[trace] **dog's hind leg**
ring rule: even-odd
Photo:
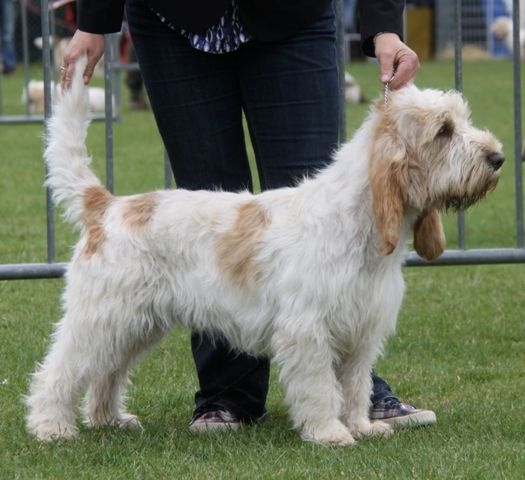
[[[82,357],[83,343],[71,329],[67,328],[70,323],[66,315],[58,325],[54,337],[54,341],[43,363],[33,375],[29,395],[24,399],[29,410],[26,420],[28,431],[39,439],[45,441],[74,438],[79,432],[75,424],[75,408],[79,393],[85,384],[86,374]]]
[[[121,338],[121,343],[117,339],[104,347],[99,357],[107,355],[106,351],[111,351],[111,361],[99,362],[98,369],[90,378],[84,405],[84,412],[85,422],[89,427],[114,426],[122,428],[142,428],[137,416],[127,412],[125,407],[126,391],[129,384],[128,375],[130,368],[147,349],[163,337],[161,330],[154,327],[145,335],[128,335],[126,339]],[[136,324],[140,322],[129,322]]]
[[[352,445],[355,441],[349,430],[340,420],[343,403],[340,385],[336,377],[333,366],[334,362],[334,354],[327,345],[313,339],[297,341],[280,332],[274,336],[275,359],[280,366],[280,380],[284,389],[286,401],[290,407],[290,414],[295,428],[300,430],[302,438],[309,441],[335,446]]]

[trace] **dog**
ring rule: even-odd
[[[404,291],[402,268],[410,235],[417,253],[428,260],[436,259],[446,247],[439,211],[468,207],[495,188],[504,159],[500,143],[492,134],[471,125],[468,106],[459,93],[409,87],[392,92],[386,101],[378,100],[353,138],[335,154],[333,163],[312,177],[302,179],[297,186],[256,193],[242,192],[168,190],[118,197],[108,192],[91,170],[85,140],[88,124],[88,104],[78,64],[71,88],[61,98],[48,125],[48,142],[44,155],[48,169],[47,186],[51,188],[55,202],[64,206],[64,217],[82,233],[67,269],[62,319],[56,326],[48,354],[33,376],[27,398],[27,431],[44,441],[77,437],[76,406],[80,396],[86,390],[83,414],[87,426],[141,427],[137,417],[126,410],[124,401],[129,372],[140,356],[176,325],[226,338],[234,349],[275,359],[293,425],[305,440],[336,446],[350,445],[367,435],[387,436],[392,426],[369,420],[371,369],[395,326]]]
[[[28,106],[29,112],[32,114],[44,114],[44,82],[40,80],[30,80],[24,88],[21,97],[21,103]],[[88,87],[89,106],[91,111],[100,113],[105,111],[105,89],[98,87]],[[54,82],[51,82],[51,93],[52,101],[59,93],[59,89]],[[114,99],[112,100],[113,110],[115,112],[116,104]]]
[[[500,16],[493,21],[490,27],[491,32],[497,40],[502,41],[509,52],[512,53],[514,48],[513,41],[513,27],[512,18],[505,16]],[[525,59],[525,30],[520,27],[519,38],[520,57]]]
[[[57,69],[63,64],[66,53],[70,42],[72,37],[67,37],[49,36],[49,44],[52,49],[53,53],[53,60],[55,65]],[[37,37],[33,39],[33,43],[39,50],[43,50],[44,48],[43,44],[44,42],[42,37]]]
[[[344,80],[345,88],[345,101],[350,104],[359,104],[366,103],[366,99],[359,84],[355,78],[349,73],[345,72]]]

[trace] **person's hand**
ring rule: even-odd
[[[375,54],[380,66],[380,81],[385,84],[390,81],[389,86],[392,89],[397,89],[412,82],[415,77],[420,66],[419,60],[417,54],[404,43],[400,39],[397,34],[384,32],[377,35],[375,39]]]
[[[77,30],[71,40],[67,48],[63,63],[60,68],[60,82],[63,90],[69,88],[73,74],[76,62],[82,55],[87,54],[88,61],[83,74],[84,83],[86,84],[90,81],[97,63],[104,53],[104,36],[100,34],[93,34]]]

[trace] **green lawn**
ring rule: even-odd
[[[434,427],[396,432],[391,438],[364,440],[351,449],[332,449],[302,442],[290,427],[274,368],[268,406],[271,416],[270,422],[235,433],[205,436],[193,435],[187,430],[196,382],[187,333],[177,330],[148,355],[133,375],[134,384],[130,391],[130,409],[141,417],[145,432],[83,429],[80,440],[70,443],[40,444],[25,433],[22,397],[27,390],[28,377],[44,354],[52,324],[60,315],[59,299],[63,280],[0,281],[0,479],[165,479],[177,478],[208,479],[280,478],[287,479],[381,478],[400,479],[521,479],[525,470],[525,429],[523,391],[525,383],[524,265],[406,268],[407,293],[395,335],[377,368],[403,399],[436,411],[439,423]],[[46,257],[41,125],[0,125],[0,263],[43,262]],[[512,78],[512,67],[507,61],[465,64],[464,90],[471,103],[475,124],[489,128],[503,141],[508,159],[501,182],[492,195],[467,213],[467,247],[511,247],[515,245]],[[123,122],[115,125],[116,193],[129,193],[163,187],[162,147],[149,112],[131,112],[124,108]],[[424,63],[418,78],[418,85],[452,89],[454,76],[452,63]],[[381,93],[375,64],[357,63],[350,68],[370,99]],[[3,79],[4,112],[20,114],[21,75]],[[57,260],[66,261],[76,236],[57,218]],[[89,142],[98,172],[103,173],[103,125],[97,122],[90,131]],[[348,128],[350,135],[366,114],[366,106],[348,106]],[[448,217],[447,230],[450,248],[456,248],[455,217]]]

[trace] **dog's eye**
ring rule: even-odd
[[[438,137],[448,137],[452,136],[454,130],[453,125],[451,122],[447,121],[443,123],[437,134]]]

